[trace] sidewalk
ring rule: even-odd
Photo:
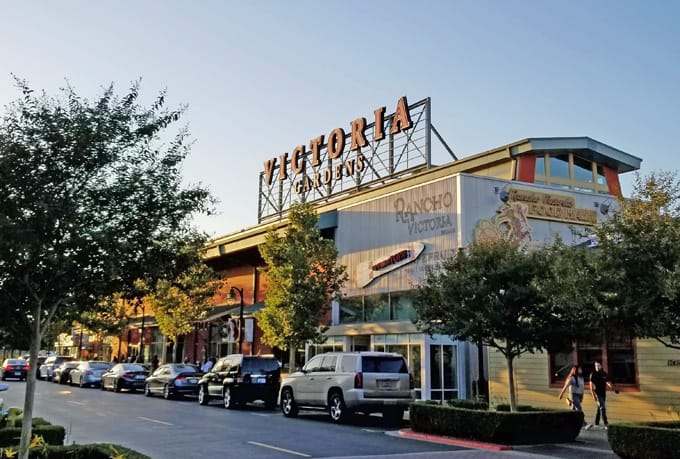
[[[501,452],[515,451],[519,453],[526,453],[530,456],[539,455],[544,457],[549,456],[565,458],[614,458],[618,457],[611,451],[607,438],[607,431],[601,427],[582,431],[574,442],[566,443],[527,445],[502,445],[447,437],[414,432],[410,429],[402,429],[397,432],[399,437],[417,440],[488,451]]]

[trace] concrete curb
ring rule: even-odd
[[[461,439],[450,437],[427,434],[415,432],[411,429],[402,429],[397,432],[398,436],[405,438],[442,444],[477,449],[492,451],[508,451],[513,449],[512,446]]]

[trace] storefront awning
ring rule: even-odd
[[[224,305],[218,306],[212,309],[204,320],[204,322],[211,322],[229,315],[235,318],[238,318],[240,311],[240,305],[229,304],[231,305]],[[261,310],[265,307],[264,302],[260,302],[253,304],[244,306],[244,317],[251,316],[256,312]]]

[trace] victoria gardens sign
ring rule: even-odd
[[[430,99],[424,99],[412,105],[408,104],[406,97],[400,97],[393,112],[387,114],[385,106],[374,109],[370,122],[364,117],[355,118],[344,127],[334,128],[326,134],[317,135],[310,140],[265,161],[264,168],[259,177],[258,222],[282,217],[292,203],[300,201],[311,202],[327,202],[341,198],[351,193],[390,182],[431,166],[431,131],[435,134],[449,152],[453,155],[430,123]]]

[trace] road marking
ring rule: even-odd
[[[169,423],[162,421],[149,418],[145,417],[136,417],[139,419],[147,421],[165,425],[169,426],[173,426],[174,424]]]
[[[67,403],[71,403],[72,404],[84,406],[86,404],[84,403],[75,401],[67,400]]]
[[[72,394],[72,391],[66,390],[62,390],[58,391],[58,394],[61,395],[67,395]]]
[[[253,445],[262,447],[270,449],[295,455],[308,458],[310,458],[313,456],[303,453],[299,452],[278,447],[258,442],[253,441],[249,441],[246,443]]]
[[[256,413],[251,413],[252,415],[257,416],[265,417],[269,417],[271,416],[270,414]]]

